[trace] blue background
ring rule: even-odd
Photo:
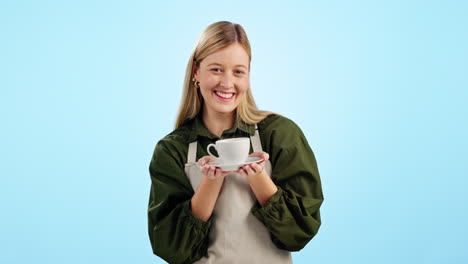
[[[318,235],[301,251],[292,255],[296,263],[467,263],[468,224],[467,174],[468,26],[467,1],[289,1],[169,1],[3,1],[0,5],[0,100],[1,120],[0,263],[165,263],[152,254],[147,232],[147,206],[150,184],[148,168],[156,141],[172,131],[180,99],[186,64],[197,37],[206,26],[222,19],[242,24],[250,39],[253,51],[251,82],[254,95],[260,108],[281,113],[296,122],[302,129],[316,155],[321,175],[325,200],[321,210],[323,223]]]

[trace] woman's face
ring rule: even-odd
[[[234,43],[223,49],[211,54],[201,61],[200,66],[194,73],[195,80],[200,82],[200,90],[204,100],[204,108],[211,113],[225,114],[232,113],[236,109],[249,86],[249,58],[247,53],[239,43]]]

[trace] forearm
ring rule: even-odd
[[[193,196],[191,200],[191,210],[194,216],[206,222],[212,214],[215,205],[223,182],[223,178],[219,179],[210,179],[204,175],[198,188]]]
[[[257,199],[261,206],[265,206],[271,198],[278,190],[277,186],[275,184],[271,179],[269,175],[263,170],[262,172],[256,175],[252,176],[248,178],[248,182]]]

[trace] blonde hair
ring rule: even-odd
[[[249,57],[249,69],[250,71],[251,51],[250,43],[242,26],[237,24],[226,21],[219,21],[208,26],[201,34],[192,52],[187,65],[183,87],[183,92],[180,106],[178,112],[175,127],[176,130],[186,122],[194,118],[202,108],[203,104],[203,98],[199,90],[192,81],[193,76],[194,64],[198,67],[201,61],[211,54],[220,50],[234,43],[239,43],[245,50]],[[241,120],[250,124],[255,124],[259,122],[269,115],[275,113],[268,111],[263,111],[258,109],[253,97],[250,86],[249,85],[241,101],[236,109],[237,121]]]

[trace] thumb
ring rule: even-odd
[[[203,158],[200,158],[198,162],[200,166],[204,166],[208,161],[207,161],[206,157],[201,157]]]

